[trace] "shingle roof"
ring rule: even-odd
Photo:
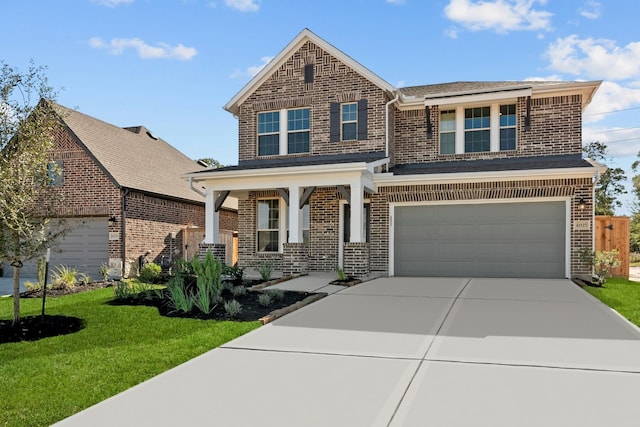
[[[462,81],[455,82],[416,86],[400,88],[399,91],[406,96],[414,96],[419,97],[447,93],[459,93],[479,91],[489,91],[493,89],[528,86],[531,87],[550,87],[557,85],[565,84],[568,82],[550,81]]]
[[[377,152],[355,153],[349,153],[337,155],[330,155],[308,156],[284,158],[272,159],[259,159],[242,161],[236,166],[228,166],[220,168],[205,170],[201,172],[219,172],[241,170],[260,169],[286,167],[324,165],[364,162],[372,162],[386,158],[384,151]]]
[[[116,182],[119,186],[144,192],[204,203],[204,198],[190,189],[188,182],[181,178],[183,174],[204,168],[200,164],[189,158],[169,144],[154,135],[142,126],[127,128],[121,128],[57,104],[53,104],[54,108],[71,131]]]
[[[397,165],[391,170],[396,175],[430,174],[453,173],[480,172],[510,171],[515,170],[554,169],[570,168],[593,167],[593,165],[582,158],[580,154],[545,156],[512,158],[451,161],[428,163]]]

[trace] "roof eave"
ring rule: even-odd
[[[565,168],[545,169],[505,171],[467,172],[400,175],[394,175],[390,173],[374,175],[374,182],[381,186],[409,185],[414,184],[432,184],[462,182],[480,182],[536,179],[547,178],[551,179],[564,178],[578,178],[593,177],[597,173],[601,173],[599,167],[588,167]]]

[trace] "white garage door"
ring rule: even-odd
[[[108,223],[107,218],[95,218],[91,217],[69,220],[72,230],[60,243],[59,248],[60,252],[52,251],[50,259],[50,272],[60,265],[72,267],[94,279],[98,279],[98,268],[103,263],[108,263]],[[36,277],[36,261],[25,263],[25,265],[21,271],[21,277]],[[11,268],[4,272],[5,277],[10,277],[13,273]]]
[[[394,207],[394,274],[400,276],[472,277],[514,277],[565,278],[566,205],[564,201],[547,202],[398,206]]]

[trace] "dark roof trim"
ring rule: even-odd
[[[426,163],[396,165],[390,170],[395,175],[430,174],[505,171],[522,170],[557,169],[588,167],[594,167],[589,162],[583,159],[580,154],[545,156],[476,160],[462,160]]]
[[[506,88],[498,89],[492,89],[484,90],[480,89],[461,92],[449,94],[441,94],[434,96],[426,95],[424,96],[425,100],[447,99],[467,96],[471,95],[475,95],[495,93],[501,93],[516,92],[533,88],[530,86],[519,86],[515,87]]]

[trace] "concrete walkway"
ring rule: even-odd
[[[0,297],[9,295],[13,295],[13,277],[0,277]],[[23,292],[27,290],[23,283],[29,281],[33,282],[37,282],[37,278],[30,278],[20,278],[20,292]]]
[[[462,426],[479,425],[502,426],[637,426],[640,414],[636,393],[640,388],[640,330],[568,280],[429,278],[383,278],[346,288],[58,423],[62,426],[152,426],[175,425],[266,426]]]

